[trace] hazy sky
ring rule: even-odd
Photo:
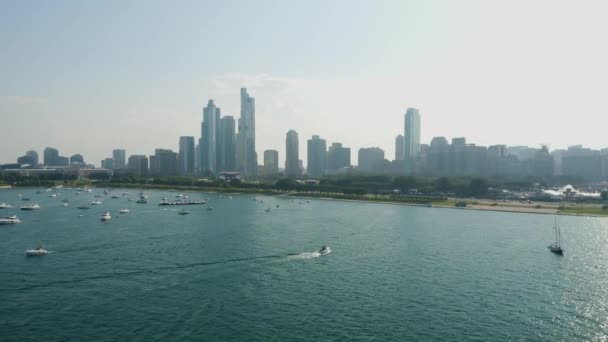
[[[547,142],[553,149],[579,143],[595,148],[608,147],[608,26],[606,1],[507,0],[383,1],[294,1],[5,1],[0,1],[0,162],[12,162],[27,149],[43,150],[45,146],[57,147],[62,155],[84,154],[85,160],[98,165],[102,158],[110,156],[112,148],[126,148],[128,154],[151,154],[156,147],[177,149],[179,135],[200,135],[202,108],[211,97],[224,113],[239,117],[239,88],[245,85],[256,99],[257,148],[260,160],[264,149],[278,149],[283,164],[286,132],[293,128],[300,134],[300,154],[305,160],[307,138],[316,133],[330,142],[339,141],[352,148],[354,162],[358,148],[377,146],[385,149],[390,160],[394,154],[394,137],[403,131],[403,114],[407,107],[419,107],[422,118],[422,141],[428,143],[433,136],[465,136],[469,142],[485,145],[498,143],[537,146]]]

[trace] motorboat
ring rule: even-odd
[[[30,201],[30,198],[26,197],[22,197],[21,200],[24,201]]]
[[[190,213],[191,212],[183,209],[179,211],[178,214],[181,215],[186,215]]]
[[[111,198],[113,199],[117,199],[121,197],[117,195],[116,195],[112,195]]]
[[[68,203],[62,203],[63,208],[64,207],[67,207],[68,205]]]
[[[15,224],[21,223],[21,220],[17,218],[18,217],[14,215],[3,218],[0,218],[0,225],[4,225]]]
[[[213,207],[209,206],[211,207],[207,207],[208,212],[209,211],[213,210]]]
[[[0,203],[0,209],[3,209],[12,208],[12,206],[6,203]]]
[[[77,209],[86,210],[86,209],[90,209],[90,207],[86,205],[80,205],[82,206],[78,206]]]
[[[26,256],[40,256],[44,255],[49,254],[49,252],[41,247],[38,247],[38,248],[26,251]]]
[[[325,255],[330,253],[331,251],[331,249],[327,246],[322,246],[320,250],[317,252],[321,255]]]
[[[270,212],[271,210],[272,209],[268,208],[264,210],[267,212]]]
[[[277,208],[281,207],[277,204],[276,207]]]
[[[40,209],[40,206],[37,204],[27,204],[29,205],[21,206],[20,208],[21,210],[25,210],[28,211]]]
[[[70,201],[67,199],[63,199],[60,201],[66,203]]]
[[[123,209],[119,210],[120,215],[121,214],[125,214],[130,212],[130,210],[128,209]]]
[[[112,217],[110,213],[111,212],[106,211],[101,217],[101,221],[108,221],[112,219]]]
[[[49,196],[49,197],[54,198],[58,197],[57,196],[57,195],[58,194],[54,193],[50,195]]]
[[[100,201],[94,201],[89,204],[94,205],[99,205],[103,203]]]

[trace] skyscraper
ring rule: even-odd
[[[360,148],[358,152],[358,167],[360,172],[371,173],[379,173],[383,171],[384,157],[384,152],[382,149],[375,147],[371,148]]]
[[[286,139],[286,153],[285,172],[286,176],[291,178],[295,178],[300,176],[299,154],[299,148],[298,135],[295,130],[291,130],[287,132]]]
[[[220,109],[214,105],[213,100],[209,100],[207,105],[203,110],[203,119],[201,137],[201,164],[202,174],[215,174],[217,171],[217,138],[218,124],[217,120],[220,115]]]
[[[181,136],[179,140],[179,173],[182,175],[194,175],[194,155],[195,151],[194,142],[194,137],[190,136]]]
[[[313,135],[311,139],[308,140],[307,161],[308,175],[312,177],[319,177],[323,175],[326,169],[326,152],[326,141],[322,139],[317,135]]]
[[[396,136],[395,143],[395,159],[396,161],[400,161],[404,160],[404,145],[405,143],[404,136],[400,134]]]
[[[413,165],[420,151],[420,117],[418,109],[414,108],[408,108],[405,115],[404,136],[404,160],[409,164]]]
[[[265,151],[264,152],[264,170],[265,174],[270,175],[276,174],[279,172],[278,163],[279,158],[279,154],[277,150],[267,150]]]
[[[146,176],[148,173],[148,166],[149,164],[148,157],[144,155],[130,155],[128,162],[128,166],[129,170],[133,175],[138,176]]]
[[[333,143],[329,148],[327,154],[327,170],[334,171],[350,167],[351,156],[351,152],[350,148],[343,147],[342,143]]]
[[[234,117],[230,116],[226,116],[220,119],[220,125],[219,142],[220,140],[218,155],[218,170],[224,172],[229,172],[236,171],[236,134],[235,136],[236,127]]]
[[[80,154],[73,154],[69,159],[69,163],[72,164],[77,163],[84,164],[84,159],[82,155]]]
[[[34,167],[38,165],[39,163],[39,159],[38,154],[37,152],[33,150],[30,150],[25,153],[26,156],[30,157]]]
[[[101,168],[109,170],[113,170],[115,168],[114,165],[114,159],[112,158],[106,158],[101,161]]]
[[[178,171],[178,154],[168,149],[155,149],[155,154],[150,157],[150,174],[160,176],[173,176],[177,175]]]
[[[238,121],[237,152],[237,163],[238,170],[243,178],[248,179],[255,178],[257,174],[257,158],[255,144],[255,99],[249,96],[246,88],[241,88],[241,110],[240,117]]]
[[[56,149],[50,147],[46,147],[44,151],[43,158],[44,156],[44,165],[47,166],[56,166],[58,165],[59,151]]]
[[[122,149],[114,149],[112,153],[114,162],[113,161],[113,165],[114,169],[125,169],[126,167],[126,150]]]

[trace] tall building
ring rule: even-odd
[[[265,174],[270,175],[277,174],[279,171],[278,163],[279,159],[279,154],[277,150],[267,150],[265,151],[264,152],[264,170]]]
[[[218,162],[218,170],[222,172],[231,172],[237,170],[236,163],[236,127],[234,117],[230,116],[224,116],[220,121],[219,139]]]
[[[327,170],[331,171],[335,171],[350,167],[351,165],[351,149],[345,147],[340,143],[335,142],[331,145],[328,150],[327,155]]]
[[[404,136],[400,134],[396,136],[395,143],[395,159],[393,160],[400,161],[404,160],[404,153],[405,143]]]
[[[203,119],[201,137],[201,166],[202,174],[215,174],[217,171],[217,135],[219,122],[218,121],[220,114],[220,108],[216,107],[213,100],[209,100],[207,106],[203,108]]]
[[[327,163],[326,154],[326,141],[322,139],[317,135],[313,135],[312,138],[308,140],[307,159],[307,164],[308,172],[307,172],[310,177],[319,177],[323,175],[326,169],[326,161]]]
[[[101,161],[101,168],[109,170],[113,170],[114,168],[114,159],[112,158],[106,158]]]
[[[449,161],[449,170],[450,176],[461,176],[465,174],[466,164],[465,165],[466,145],[466,140],[463,136],[463,138],[453,138],[450,148]]]
[[[190,136],[181,136],[179,140],[179,173],[182,175],[194,175],[194,160],[195,152],[194,141],[194,137]]]
[[[300,176],[300,171],[299,146],[298,135],[295,130],[291,130],[287,132],[286,139],[286,153],[285,172],[286,176],[291,178],[295,178]]]
[[[58,166],[59,164],[58,157],[59,159],[59,151],[56,149],[50,147],[46,147],[43,154],[44,160],[44,165],[47,166]]]
[[[155,154],[152,156],[150,156],[150,174],[160,176],[174,176],[178,174],[178,154],[168,149],[155,149]]]
[[[112,153],[114,162],[113,163],[114,169],[125,169],[126,167],[126,150],[122,149],[114,149]]]
[[[33,167],[35,167],[34,161],[32,157],[27,155],[24,155],[17,158],[17,164],[22,165],[29,165]]]
[[[360,148],[358,152],[358,168],[360,172],[371,173],[381,173],[383,170],[385,155],[383,150],[374,146],[373,148]]]
[[[408,108],[405,115],[404,136],[404,160],[409,163],[414,163],[420,151],[420,115],[418,109],[412,108]]]
[[[249,96],[246,88],[241,88],[241,110],[240,117],[238,121],[237,150],[237,164],[238,170],[243,178],[248,179],[255,178],[257,174],[257,158],[255,144],[255,99]]]
[[[149,164],[148,157],[144,155],[131,155],[128,160],[128,168],[131,173],[136,176],[147,176],[149,168],[148,166]]]
[[[26,152],[25,155],[31,158],[32,164],[33,166],[37,166],[39,163],[39,159],[38,154],[37,152],[33,150],[30,150]]]
[[[448,162],[449,156],[450,145],[445,137],[436,137],[432,139],[429,149],[428,158],[428,170],[431,175],[436,176],[447,176],[449,173],[449,160]]]
[[[69,159],[69,164],[79,163],[81,164],[85,164],[83,156],[80,154],[73,154]]]

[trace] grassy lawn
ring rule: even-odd
[[[453,200],[445,200],[443,201],[433,201],[432,204],[434,206],[439,206],[454,207],[455,205],[455,201]]]
[[[566,207],[566,208],[559,211],[559,213],[578,215],[593,215],[608,216],[608,210],[604,209],[600,207]]]

